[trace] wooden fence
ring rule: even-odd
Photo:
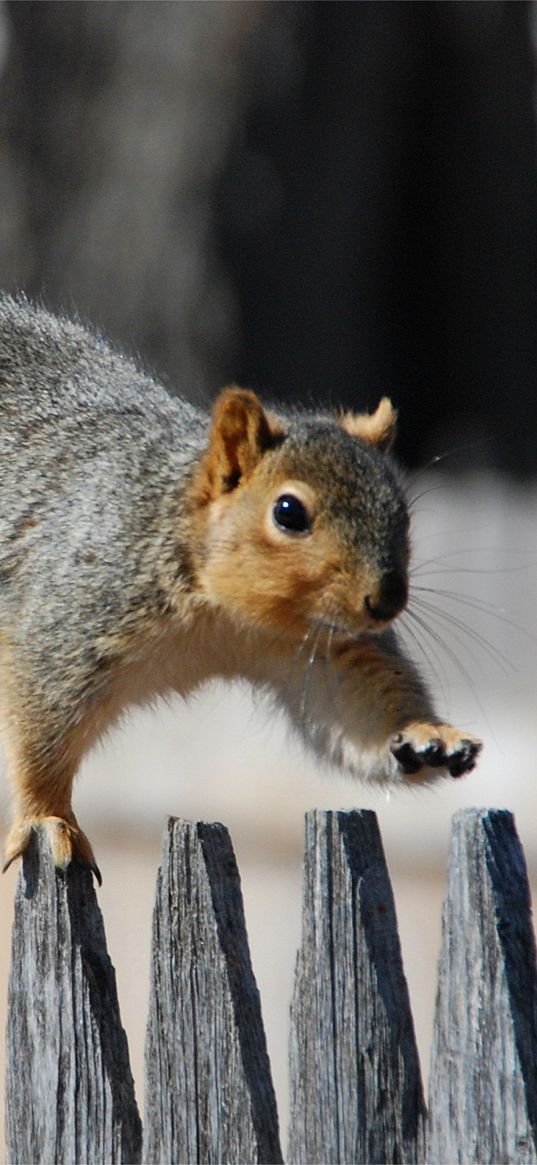
[[[430,1080],[429,1116],[425,1105],[407,987],[403,971],[392,892],[375,815],[371,811],[309,813],[306,822],[302,945],[297,958],[290,1035],[291,1105],[288,1163],[486,1163],[537,1162],[537,972],[525,860],[509,812],[471,809],[455,815],[444,914]],[[54,872],[45,843],[37,836],[20,874],[16,898],[7,1037],[6,1138],[11,1165],[118,1162],[282,1162],[277,1113],[257,990],[249,957],[238,871],[227,831],[220,825],[170,820],[165,834],[154,909],[150,1001],[146,1043],[145,1120],[142,1131],[102,921],[90,874],[73,866],[65,876]]]

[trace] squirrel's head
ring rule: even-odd
[[[337,418],[300,413],[279,416],[265,411],[255,393],[232,387],[221,392],[214,407],[208,445],[191,485],[196,578],[206,599],[246,623],[299,640],[314,626],[354,633],[381,631],[401,612],[407,600],[408,516],[405,502],[387,456],[395,435],[396,413],[386,397],[372,415],[346,413]]]

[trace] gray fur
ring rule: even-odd
[[[427,780],[443,766],[456,775],[473,767],[480,745],[442,724],[437,730],[428,691],[390,630],[364,635],[344,613],[307,606],[308,563],[316,563],[308,585],[324,600],[317,547],[322,546],[336,593],[343,584],[351,606],[360,604],[361,629],[394,618],[405,602],[409,523],[404,499],[387,457],[330,418],[290,412],[268,429],[269,444],[250,480],[234,482],[235,496],[204,504],[213,462],[204,460],[211,436],[210,417],[173,395],[82,325],[55,318],[21,298],[0,297],[0,660],[12,776],[20,810],[6,847],[9,861],[23,851],[30,827],[43,817],[61,820],[54,851],[58,862],[68,861],[62,842],[62,813],[76,830],[69,803],[71,779],[85,750],[129,703],[143,702],[172,689],[184,695],[211,677],[242,678],[273,695],[307,745],[321,757],[363,778],[383,781],[419,771]],[[263,528],[268,511],[252,508],[254,495],[270,504],[270,482],[296,479],[313,490],[318,508],[314,522],[330,536],[302,559],[287,542],[284,559],[273,556]],[[301,648],[272,633],[273,624],[258,617],[268,590],[293,627],[305,608],[309,623]],[[226,585],[213,596],[204,556],[221,552],[226,574]],[[372,606],[359,575],[384,582],[380,609]],[[227,450],[234,441],[215,421],[212,440]],[[319,635],[330,619],[328,646],[321,651]],[[78,837],[85,859],[92,863],[91,848]],[[287,578],[277,574],[279,561],[286,562]],[[239,546],[244,550],[239,587]],[[248,393],[249,407],[262,408]],[[265,573],[257,591],[256,572]]]
[[[36,656],[47,672],[48,696],[52,701],[56,668],[77,663],[82,683],[85,666],[97,663],[97,640],[128,628],[139,612],[163,602],[157,578],[156,543],[167,526],[163,509],[170,510],[206,440],[208,419],[179,397],[172,399],[163,388],[86,329],[29,306],[25,300],[0,299],[0,634],[4,627],[18,651]],[[175,556],[181,541],[160,551]]]

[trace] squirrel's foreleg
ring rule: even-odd
[[[476,738],[442,722],[434,712],[428,692],[412,663],[407,659],[393,632],[373,637],[329,639],[303,667],[297,655],[292,668],[273,670],[273,684],[279,703],[284,707],[303,740],[322,759],[362,779],[378,782],[428,783],[444,773],[458,776],[474,767],[482,743]]]

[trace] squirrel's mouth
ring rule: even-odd
[[[350,588],[342,593],[331,594],[329,602],[315,620],[316,625],[331,633],[345,634],[380,633],[391,624],[403,611],[407,605],[409,594],[407,571],[391,568],[376,578],[372,579],[366,587],[353,589],[355,594],[349,592]]]

